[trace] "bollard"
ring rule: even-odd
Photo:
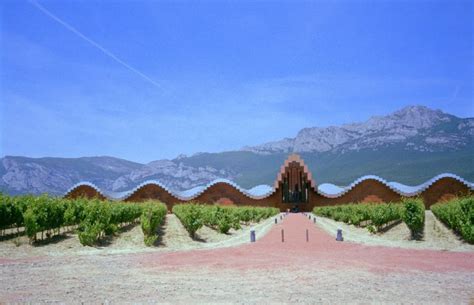
[[[255,242],[256,241],[255,230],[251,230],[250,233],[250,240],[251,242]]]
[[[284,242],[284,231],[282,228],[281,233],[282,242]]]
[[[316,217],[313,218],[314,223],[316,223]]]
[[[339,229],[338,228],[337,233],[336,241],[343,241],[342,231],[343,230]]]
[[[309,233],[307,228],[306,230],[306,242],[310,241],[309,240]]]
[[[283,215],[280,215],[280,220],[284,219],[283,218]]]
[[[311,215],[308,215],[308,216],[311,221]]]
[[[278,220],[277,219],[277,218],[274,219],[275,223],[276,225]]]

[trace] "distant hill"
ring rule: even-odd
[[[108,188],[112,187],[113,182],[120,177],[142,167],[142,164],[107,156],[101,157],[63,158],[33,158],[13,156],[6,156],[0,160],[0,189],[8,193],[13,194],[31,193],[35,194],[45,192],[53,194],[60,194],[79,181],[85,180],[96,183],[102,187]]]
[[[205,184],[217,178],[230,179],[247,188],[260,184],[272,184],[281,165],[289,153],[296,152],[300,154],[308,165],[317,183],[330,182],[341,185],[346,185],[362,175],[371,174],[378,175],[388,180],[409,184],[419,184],[440,173],[450,172],[474,182],[474,118],[461,118],[422,106],[410,106],[386,116],[372,117],[367,122],[350,124],[340,126],[303,128],[295,137],[251,147],[245,147],[238,151],[215,153],[200,153],[189,157],[180,156],[172,160],[160,160],[142,164],[111,157],[59,158],[33,158],[8,156],[0,159],[0,189],[11,194],[47,192],[53,194],[61,194],[74,184],[81,181],[89,181],[106,190],[117,191],[127,190],[144,181],[155,179],[175,190],[182,190]]]

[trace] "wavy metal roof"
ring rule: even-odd
[[[249,189],[244,189],[232,181],[225,179],[217,179],[204,186],[198,186],[188,190],[182,191],[173,191],[158,181],[154,180],[148,180],[138,185],[131,190],[123,192],[114,192],[104,191],[92,183],[88,182],[80,182],[69,189],[65,194],[66,195],[78,187],[83,185],[92,187],[100,194],[112,200],[123,200],[129,197],[141,188],[147,185],[155,185],[161,187],[170,194],[180,200],[186,201],[195,199],[209,188],[220,183],[228,184],[246,196],[252,199],[263,199],[273,194],[277,189],[268,185],[259,185]],[[469,182],[458,176],[450,173],[444,173],[436,176],[422,184],[415,186],[410,186],[395,182],[388,182],[379,176],[371,175],[367,175],[359,178],[349,185],[344,187],[335,185],[330,183],[324,183],[317,186],[316,191],[321,195],[328,198],[336,198],[342,196],[364,181],[369,180],[375,180],[385,185],[392,190],[400,195],[409,197],[418,195],[440,179],[445,178],[452,178],[464,184],[472,190],[474,190],[474,183]]]
[[[433,184],[439,180],[443,178],[452,178],[464,184],[472,190],[474,190],[474,184],[456,175],[449,173],[445,173],[436,176],[429,180],[419,185],[415,186],[410,186],[406,185],[396,182],[388,182],[384,179],[378,176],[374,175],[367,175],[359,178],[352,183],[348,186],[344,187],[337,186],[333,184],[327,183],[322,184],[317,187],[317,192],[322,195],[329,198],[334,198],[341,197],[352,189],[356,186],[364,181],[369,180],[375,180],[383,184],[395,192],[403,196],[409,197],[418,195],[428,188]]]
[[[129,197],[141,188],[147,185],[155,185],[163,189],[167,192],[180,200],[186,201],[194,199],[211,187],[217,184],[222,183],[228,184],[250,198],[255,199],[262,199],[271,195],[276,190],[268,185],[259,185],[249,189],[244,189],[232,181],[225,179],[216,179],[204,186],[198,186],[188,190],[182,191],[174,191],[170,189],[156,180],[148,180],[141,183],[129,191],[119,192],[104,191],[94,184],[89,182],[80,182],[69,188],[65,195],[68,194],[78,187],[85,185],[94,188],[97,192],[106,197],[113,200],[123,200]]]

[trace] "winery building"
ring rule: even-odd
[[[166,204],[170,210],[174,204],[189,202],[197,202],[211,204],[267,206],[276,207],[283,211],[290,209],[296,211],[310,211],[316,206],[321,206],[363,202],[395,202],[400,200],[404,197],[421,197],[427,209],[434,203],[451,199],[460,196],[472,195],[474,190],[474,184],[452,174],[441,174],[418,186],[408,186],[395,182],[388,182],[377,176],[364,176],[358,179],[348,186],[342,187],[327,183],[318,184],[299,155],[293,153],[286,160],[278,172],[273,186],[260,186],[249,189],[244,189],[231,181],[222,179],[215,180],[207,185],[181,192],[171,191],[158,181],[146,181],[129,191],[118,193],[107,192],[88,182],[82,182],[75,185],[65,194],[66,198],[88,197],[135,202],[149,200],[158,200]]]

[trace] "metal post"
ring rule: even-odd
[[[281,233],[282,242],[284,242],[284,231],[282,228]]]
[[[310,241],[309,240],[309,232],[307,228],[306,230],[306,242]]]
[[[316,217],[313,218],[314,223],[316,223]]]
[[[256,240],[255,230],[251,230],[250,233],[250,240],[251,242],[255,242]]]
[[[277,224],[278,220],[276,217],[274,220],[275,224]]]
[[[337,234],[336,241],[343,241],[342,230],[343,229],[337,229]]]

